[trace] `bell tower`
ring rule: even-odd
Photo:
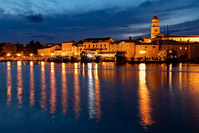
[[[151,39],[155,38],[156,35],[160,33],[159,19],[156,15],[156,11],[155,14],[153,18],[152,19],[151,35]]]

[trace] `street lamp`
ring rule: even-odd
[[[22,55],[18,53],[17,56],[20,57]]]
[[[10,54],[9,52],[7,55],[8,57],[12,55]]]
[[[30,56],[32,57],[33,55],[31,52]]]

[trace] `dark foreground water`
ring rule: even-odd
[[[199,132],[199,64],[180,64],[176,65],[154,64],[141,64],[118,66],[113,63],[107,63],[97,64],[93,63],[83,64],[78,63],[72,64],[58,64],[41,62],[40,64],[18,62],[16,63],[6,63],[0,63],[0,132],[83,132],[87,133],[102,132],[147,132]]]

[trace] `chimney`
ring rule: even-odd
[[[129,40],[133,39],[131,37],[131,36],[129,36]]]

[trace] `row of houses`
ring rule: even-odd
[[[54,56],[80,56],[83,52],[94,55],[100,55],[106,57],[115,57],[116,52],[121,51],[126,53],[126,57],[130,59],[133,58],[153,58],[153,59],[157,58],[162,57],[161,52],[166,51],[172,49],[177,51],[177,57],[180,58],[186,58],[188,59],[199,58],[199,43],[196,42],[192,43],[179,42],[172,40],[165,40],[155,39],[150,43],[146,42],[143,40],[131,40],[131,38],[128,40],[114,41],[112,37],[108,37],[106,38],[88,38],[82,41],[76,42],[73,41],[69,42],[64,42],[60,45],[56,44],[49,47],[41,48],[43,49],[38,49],[38,55],[41,56],[49,57]]]
[[[160,33],[159,19],[156,15],[156,12],[153,18],[152,17],[151,38],[147,38],[135,40],[132,40],[130,36],[128,40],[126,40],[114,41],[112,37],[100,38],[88,38],[78,42],[70,41],[72,42],[64,42],[60,45],[51,45],[53,46],[43,48],[38,50],[38,55],[47,57],[54,56],[79,56],[83,53],[86,53],[98,56],[99,55],[105,57],[115,57],[115,55],[118,51],[120,52],[124,52],[129,60],[132,58],[136,59],[145,58],[154,59],[161,58],[165,58],[165,53],[171,50],[175,50],[177,54],[177,58],[179,59],[183,58],[184,59],[189,59],[199,58],[199,36],[197,35],[164,35]]]

